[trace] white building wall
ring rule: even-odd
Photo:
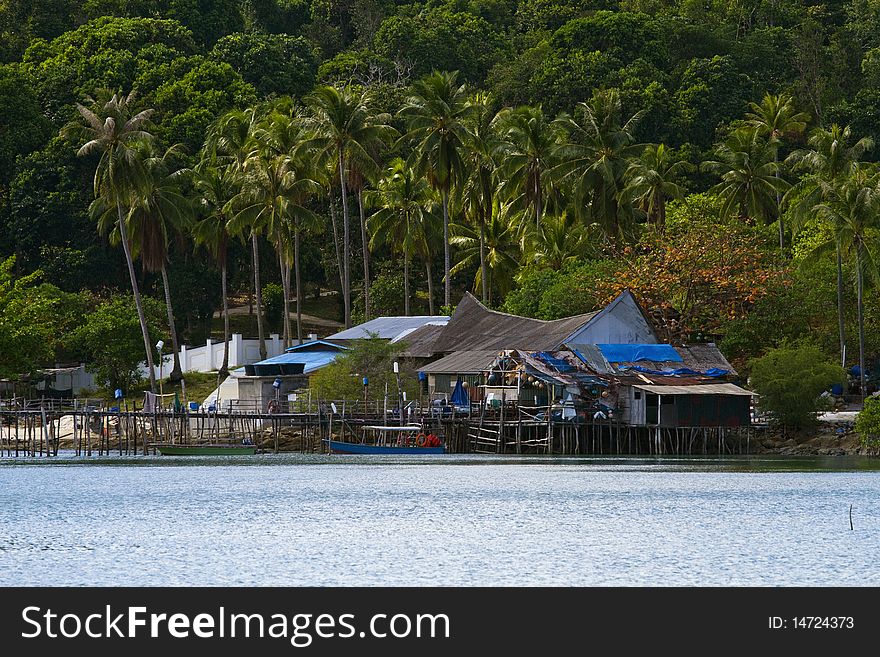
[[[633,298],[629,293],[624,293],[609,305],[584,327],[570,337],[567,342],[571,344],[653,344],[658,342],[653,330],[646,320],[640,309]]]

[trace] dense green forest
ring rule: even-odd
[[[880,175],[874,143],[880,136],[880,0],[813,2],[799,0],[456,0],[409,3],[375,0],[0,0],[0,375],[18,374],[55,361],[89,360],[114,384],[127,384],[122,364],[162,337],[175,343],[201,343],[212,331],[212,316],[226,301],[256,292],[258,334],[277,329],[291,342],[311,328],[295,312],[308,302],[347,325],[377,315],[449,311],[465,290],[508,312],[550,319],[592,310],[629,287],[650,311],[663,337],[672,341],[715,341],[745,371],[749,359],[783,344],[811,343],[831,360],[870,367],[880,349],[880,294],[875,257],[880,223]]]

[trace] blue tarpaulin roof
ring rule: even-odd
[[[609,363],[633,362],[642,361],[667,362],[682,362],[683,360],[680,354],[669,344],[598,344],[597,346]]]
[[[664,370],[659,370],[638,366],[628,366],[620,369],[637,371],[642,373],[667,376],[698,376],[721,377],[725,376],[729,374],[729,370],[715,368],[711,368],[704,371],[698,371],[687,367]]]
[[[338,350],[328,351],[309,351],[305,352],[301,351],[288,352],[259,362],[257,365],[278,364],[304,364],[303,374],[308,374],[331,363],[343,353]]]

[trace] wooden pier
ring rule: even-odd
[[[53,457],[61,450],[78,456],[141,455],[155,454],[155,444],[196,445],[214,443],[243,443],[256,445],[260,452],[324,453],[324,438],[350,439],[359,435],[361,426],[400,422],[381,401],[343,400],[276,404],[271,413],[244,404],[228,403],[207,409],[171,408],[145,410],[127,402],[112,406],[105,401],[85,400],[16,400],[0,402],[0,457]],[[591,455],[684,455],[749,453],[755,429],[751,427],[636,427],[605,419],[562,419],[550,408],[474,404],[468,413],[413,404],[405,423],[417,423],[446,440],[447,453]]]

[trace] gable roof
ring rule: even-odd
[[[566,339],[596,316],[599,311],[557,320],[547,321],[513,315],[488,309],[467,291],[433,347],[435,352],[517,349],[540,351],[550,351],[559,349]]]
[[[464,350],[455,352],[428,364],[418,369],[419,372],[435,374],[478,374],[489,368],[499,354],[498,350]]]
[[[436,352],[435,345],[445,326],[437,323],[431,323],[400,335],[392,340],[392,342],[403,342],[407,345],[401,355],[410,358],[432,358]]]
[[[428,323],[444,323],[449,320],[449,316],[388,316],[384,317],[378,317],[369,321],[326,337],[331,341],[369,338],[374,333],[378,338],[391,340],[410,330],[416,329]]]
[[[339,351],[348,348],[344,346],[323,340],[313,340],[292,346],[286,349],[284,353],[303,352]]]

